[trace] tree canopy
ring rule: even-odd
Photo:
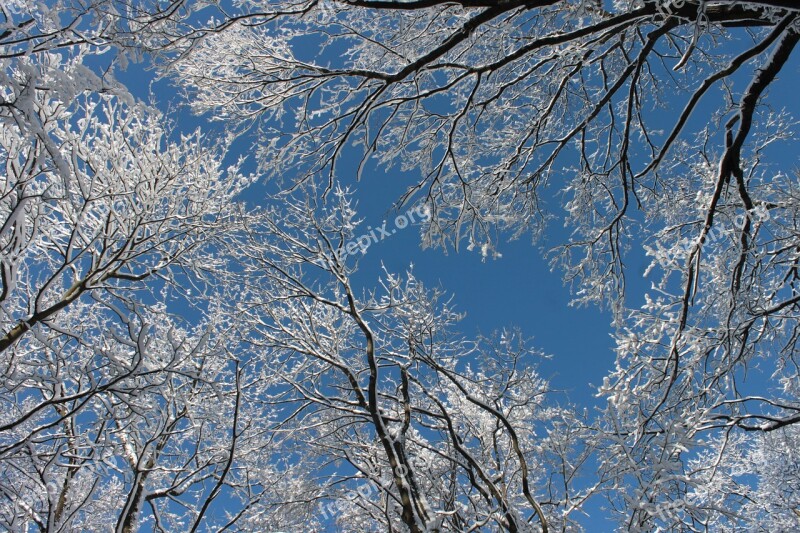
[[[800,372],[797,359],[800,330],[800,188],[796,154],[797,102],[780,94],[797,81],[800,8],[791,0],[462,0],[248,0],[214,2],[130,0],[13,0],[0,8],[0,366],[0,524],[8,530],[173,530],[516,531],[591,530],[599,508],[624,531],[787,531],[800,528]],[[359,243],[379,238],[363,228],[355,200],[360,185],[375,170],[400,170],[409,179],[399,197],[378,199],[416,214],[423,247],[464,250],[498,259],[508,238],[548,243],[546,256],[563,275],[577,304],[598,305],[609,313],[617,360],[599,388],[600,409],[568,403],[539,372],[531,332],[510,328],[485,336],[464,336],[449,296],[413,274],[384,271],[372,288],[358,285]],[[156,78],[177,88],[178,101],[156,92],[149,102],[115,75],[130,62],[144,62]],[[176,103],[208,119],[197,131],[184,132]],[[634,258],[646,258],[649,289],[631,281]]]

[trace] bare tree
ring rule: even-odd
[[[267,200],[283,208],[248,214],[234,199],[249,183],[235,164],[223,170],[224,146],[209,142],[201,132],[179,134],[170,130],[165,116],[137,102],[108,72],[99,75],[88,66],[108,47],[124,55],[135,51],[129,38],[144,39],[161,24],[176,21],[178,4],[162,15],[118,2],[41,6],[16,3],[4,8],[1,157],[3,161],[0,363],[3,367],[0,425],[0,524],[7,530],[175,531],[237,528],[254,531],[321,527],[334,519],[347,527],[407,527],[413,531],[498,527],[514,532],[570,523],[571,479],[553,484],[546,461],[568,464],[567,449],[546,443],[546,426],[564,410],[544,405],[547,386],[530,367],[532,356],[516,334],[508,333],[492,342],[459,340],[448,330],[458,317],[413,279],[386,278],[383,291],[358,298],[333,242],[352,234],[353,224],[331,223],[353,217],[345,201],[326,219],[313,209],[314,190]],[[329,470],[337,461],[346,463],[343,471]],[[318,331],[336,335],[335,345]]]
[[[716,483],[738,471],[744,448],[766,441],[760,434],[789,431],[800,419],[797,396],[798,256],[796,159],[778,155],[796,133],[792,109],[770,109],[768,92],[793,65],[792,54],[800,38],[798,5],[789,1],[656,1],[599,3],[559,1],[387,1],[373,0],[269,2],[243,2],[236,12],[217,11],[213,23],[184,32],[185,39],[150,43],[165,54],[164,70],[191,92],[193,106],[260,133],[261,168],[271,176],[285,175],[287,167],[298,180],[318,180],[331,191],[353,149],[361,158],[360,172],[378,167],[415,171],[418,179],[399,201],[426,203],[432,215],[423,244],[465,246],[491,257],[501,236],[539,235],[548,216],[564,216],[573,236],[552,251],[580,303],[609,302],[617,328],[618,363],[601,390],[609,402],[604,419],[596,429],[601,481],[624,528],[650,530],[664,523],[663,509],[680,509],[680,517],[668,527],[695,531],[726,520],[746,529],[764,522],[765,501],[752,505],[733,493],[720,503],[698,495],[724,493]],[[652,286],[641,309],[625,307],[626,258],[646,253],[651,257]],[[781,510],[788,524],[797,519],[796,491]],[[709,453],[718,458],[711,473],[695,465],[694,458]],[[765,368],[763,377],[746,379],[758,365]],[[549,209],[559,198],[565,212]]]
[[[249,182],[234,165],[223,169],[221,148],[197,132],[180,135],[170,130],[168,118],[137,102],[109,73],[97,74],[91,65],[119,37],[120,3],[8,3],[0,8],[0,162],[0,352],[2,411],[0,418],[0,525],[11,531],[103,530],[134,531],[148,518],[157,530],[172,530],[192,521],[199,526],[224,485],[247,503],[258,494],[264,469],[243,477],[231,469],[234,456],[256,446],[245,431],[246,417],[239,408],[243,389],[233,359],[222,344],[224,320],[202,319],[191,325],[173,315],[176,308],[186,310],[191,289],[198,289],[196,313],[212,309],[203,305],[204,276],[218,265],[209,245],[234,225],[235,197]],[[208,410],[210,397],[218,408]],[[219,485],[208,491],[209,480]]]
[[[0,421],[0,520],[7,529],[169,530],[314,528],[337,520],[346,530],[573,530],[587,498],[603,492],[625,531],[800,528],[795,453],[800,408],[797,382],[799,207],[795,162],[775,154],[795,136],[792,109],[770,109],[768,92],[792,66],[800,9],[791,0],[588,2],[556,0],[306,0],[223,3],[108,1],[35,3],[13,0],[0,7],[0,225],[0,359],[4,408]],[[549,217],[564,217],[573,236],[552,251],[580,303],[609,303],[616,324],[617,364],[600,389],[608,404],[595,421],[546,402],[548,387],[530,365],[531,352],[515,331],[472,341],[452,332],[459,315],[412,275],[385,274],[377,290],[358,291],[351,280],[358,261],[341,253],[356,231],[355,212],[337,184],[353,150],[360,156],[359,175],[377,167],[402,169],[418,177],[397,203],[423,203],[430,214],[422,244],[465,247],[492,257],[502,238],[541,234]],[[259,171],[296,192],[264,198],[267,206],[249,213],[235,202],[250,180],[222,163],[226,146],[209,143],[201,132],[179,136],[115,81],[101,54],[114,53],[113,66],[146,50],[160,57],[162,70],[188,90],[196,111],[211,111],[235,133],[257,132]],[[648,254],[652,286],[639,309],[625,305],[626,260]],[[597,464],[597,482],[576,482],[584,464]]]
[[[320,479],[319,507],[322,517],[349,530],[470,531],[484,529],[511,531],[542,531],[572,527],[573,500],[583,495],[570,493],[574,481],[554,466],[573,460],[573,450],[551,443],[548,431],[560,420],[571,418],[568,411],[551,403],[548,385],[533,369],[536,358],[518,332],[505,331],[492,338],[469,340],[451,331],[460,316],[452,310],[439,290],[428,290],[410,273],[400,277],[385,271],[378,290],[359,293],[351,279],[356,265],[341,260],[343,247],[354,237],[355,219],[349,196],[339,188],[325,208],[317,204],[314,189],[304,188],[292,194],[282,194],[261,213],[248,215],[247,232],[232,244],[232,254],[242,259],[228,282],[240,295],[235,313],[250,332],[246,342],[269,356],[259,359],[264,373],[276,380],[260,399],[279,408],[273,431],[284,447],[314,458]]]

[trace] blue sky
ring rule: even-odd
[[[408,227],[371,246],[360,260],[359,282],[368,288],[380,274],[382,266],[393,272],[402,272],[413,262],[415,275],[428,285],[437,285],[454,295],[454,308],[467,314],[459,327],[464,334],[487,333],[506,327],[517,327],[534,340],[533,345],[554,357],[542,364],[541,373],[551,378],[556,388],[569,390],[571,399],[581,404],[592,403],[592,391],[587,387],[590,382],[599,384],[606,371],[613,362],[608,315],[595,308],[577,309],[568,305],[570,297],[568,288],[564,286],[559,272],[552,272],[536,246],[526,239],[500,244],[501,258],[483,260],[477,251],[429,249],[421,251],[419,229]],[[363,227],[380,225],[386,217],[388,229],[393,226],[394,212],[385,217],[385,210],[366,207],[363,199],[358,207],[366,212]],[[393,176],[380,176],[383,181]]]

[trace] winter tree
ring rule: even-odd
[[[187,295],[192,278],[202,287],[202,279],[216,262],[207,245],[232,226],[236,194],[249,182],[234,166],[223,168],[221,149],[197,132],[177,135],[160,113],[139,103],[107,73],[95,69],[117,37],[116,16],[110,4],[10,2],[0,8],[0,169],[0,353],[2,404],[0,419],[0,527],[9,531],[50,530],[133,531],[139,528],[141,509],[151,508],[150,522],[157,530],[176,529],[202,521],[205,508],[219,491],[208,491],[209,479],[225,480],[233,454],[230,434],[239,436],[236,413],[241,392],[233,360],[221,345],[223,321],[202,320],[191,325],[171,313],[173,295]],[[209,398],[219,399],[218,409],[208,410]]]
[[[569,426],[575,415],[553,403],[547,382],[539,376],[533,366],[538,358],[518,332],[504,331],[491,338],[467,339],[453,330],[460,317],[440,291],[428,289],[410,272],[403,276],[384,271],[377,290],[358,291],[351,278],[357,265],[341,259],[343,246],[353,239],[357,220],[348,192],[336,187],[329,202],[320,206],[312,186],[280,195],[262,212],[248,214],[245,232],[228,244],[238,263],[225,284],[236,292],[226,299],[237,304],[231,314],[238,316],[260,381],[273,383],[255,400],[274,407],[272,433],[283,448],[308,460],[309,476],[319,480],[316,490],[304,497],[318,505],[317,519],[324,523],[336,523],[346,531],[469,531],[473,530],[542,531],[572,527],[576,501],[585,495],[573,487],[573,474],[581,460],[580,449],[561,439],[576,431]],[[287,502],[299,497],[288,493]]]
[[[800,9],[793,0],[658,0],[599,2],[552,0],[243,0],[236,2],[56,1],[45,4],[15,0],[0,7],[0,184],[2,416],[0,420],[0,522],[6,530],[308,530],[336,523],[346,531],[574,530],[586,499],[603,494],[622,531],[789,530],[800,528],[797,345],[800,193],[791,145],[797,121],[774,94],[797,68],[792,53],[800,35]],[[356,233],[358,215],[341,183],[355,154],[359,173],[398,168],[416,179],[396,202],[426,206],[423,245],[473,249],[494,257],[505,238],[538,237],[563,218],[572,236],[550,252],[581,304],[608,305],[614,321],[618,363],[601,387],[604,411],[591,418],[558,406],[533,364],[537,354],[512,330],[472,340],[454,331],[459,317],[443,294],[413,276],[385,272],[375,288],[357,288],[357,258],[340,253]],[[182,86],[194,111],[213,114],[231,134],[214,143],[206,132],[178,133],[159,112],[138,103],[112,72],[145,52],[156,58],[162,74]],[[229,139],[257,138],[258,172],[284,191],[262,196],[261,207],[236,203],[251,180],[223,162]],[[648,290],[631,295],[627,263],[649,257]],[[596,466],[596,479],[577,480],[585,465]]]
[[[795,109],[771,105],[770,90],[794,90],[780,79],[797,71],[793,53],[799,38],[800,7],[788,0],[724,1],[720,0],[580,2],[576,1],[302,0],[274,2],[252,0],[209,13],[174,21],[167,27],[184,38],[148,42],[164,58],[163,69],[190,92],[195,110],[214,113],[238,132],[257,131],[263,173],[296,181],[319,181],[332,191],[354,153],[362,161],[359,170],[398,168],[417,178],[398,202],[425,203],[432,213],[422,244],[474,248],[491,257],[504,237],[539,236],[549,220],[563,218],[572,236],[550,252],[574,289],[576,302],[608,304],[614,316],[618,363],[601,388],[607,411],[589,433],[598,455],[600,483],[622,528],[632,530],[671,529],[693,531],[726,524],[747,531],[773,520],[798,528],[798,491],[780,486],[784,477],[753,470],[758,481],[748,480],[743,458],[775,457],[776,443],[791,439],[800,417],[797,389],[798,288],[798,192],[795,157],[785,155],[796,129]],[[651,262],[646,294],[626,294],[626,261],[646,254]],[[796,468],[796,459],[782,458],[786,471]]]
[[[566,526],[581,494],[572,492],[570,428],[551,438],[548,429],[569,426],[574,417],[549,401],[548,385],[533,369],[536,356],[516,332],[470,341],[452,330],[459,316],[411,275],[402,278],[387,273],[379,289],[358,294],[350,280],[356,265],[343,261],[338,249],[356,228],[346,194],[326,212],[314,209],[314,190],[264,199],[265,208],[249,212],[236,198],[251,181],[234,166],[223,168],[224,147],[197,131],[182,134],[169,128],[169,118],[140,103],[115,80],[102,55],[113,54],[112,67],[137,50],[136,44],[174,16],[174,9],[143,11],[122,3],[55,4],[50,7],[22,2],[4,6],[0,156],[2,160],[2,276],[0,358],[3,368],[0,437],[0,524],[7,530],[187,531],[235,528],[248,531],[305,530],[335,522],[348,529],[403,528],[415,531],[497,528],[516,531]]]

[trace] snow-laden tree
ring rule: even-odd
[[[470,342],[451,330],[459,317],[413,277],[386,276],[381,289],[357,296],[348,278],[355,268],[336,252],[355,227],[346,197],[324,214],[314,208],[314,189],[264,200],[274,206],[249,214],[235,200],[249,181],[234,167],[223,168],[224,147],[208,141],[200,131],[182,135],[169,129],[169,118],[137,102],[102,66],[135,50],[133,41],[149,34],[124,32],[125,27],[148,28],[123,3],[56,3],[49,6],[19,2],[3,7],[0,155],[2,159],[0,341],[2,407],[0,417],[0,525],[6,530],[187,531],[235,528],[248,531],[309,530],[336,522],[349,530],[404,526],[413,531],[501,528],[514,532],[567,525],[582,493],[573,493],[572,423],[561,408],[548,406],[547,384],[531,368],[536,358],[516,332]],[[566,428],[550,439],[550,427]],[[177,4],[163,13],[169,22]]]
[[[585,455],[573,438],[585,429],[568,410],[554,405],[548,385],[534,370],[539,357],[515,330],[471,341],[454,331],[458,316],[440,290],[428,290],[412,275],[384,274],[378,290],[358,291],[351,280],[357,265],[342,259],[342,246],[353,238],[355,213],[346,194],[336,192],[336,204],[317,206],[314,192],[305,189],[271,198],[270,207],[242,214],[241,223],[221,236],[211,252],[227,268],[205,269],[195,283],[207,289],[194,300],[209,300],[203,317],[192,324],[169,313],[169,297],[152,303],[122,289],[92,290],[25,335],[11,348],[13,371],[6,373],[0,461],[0,516],[9,531],[30,528],[128,532],[148,528],[163,531],[233,528],[249,531],[312,530],[336,523],[345,530],[464,531],[474,529],[519,531],[570,530],[585,493],[574,486]]]
[[[107,73],[100,77],[95,71],[104,56],[126,48],[112,41],[116,19],[131,20],[111,11],[124,5],[101,2],[84,6],[67,2],[49,6],[17,0],[3,7],[4,31],[0,35],[0,158],[0,252],[2,256],[0,299],[2,306],[0,352],[9,349],[32,328],[45,322],[86,293],[93,290],[124,290],[141,286],[140,281],[156,274],[169,281],[171,265],[191,269],[197,265],[196,248],[228,225],[234,197],[248,182],[234,165],[226,169],[222,166],[223,149],[204,139],[199,131],[180,136],[169,129],[169,119],[139,103]]]
[[[269,492],[265,476],[282,472],[279,464],[242,467],[239,457],[251,450],[254,464],[267,448],[260,436],[254,439],[241,426],[254,414],[238,409],[243,386],[225,340],[225,320],[208,317],[190,322],[173,315],[197,304],[190,317],[211,310],[202,297],[208,276],[217,266],[212,243],[234,225],[235,197],[249,182],[235,166],[223,167],[223,149],[198,131],[179,135],[162,114],[135,101],[105,68],[115,53],[127,52],[123,29],[134,22],[122,3],[9,2],[0,7],[0,310],[0,413],[0,528],[12,531],[45,530],[134,531],[146,522],[160,531],[206,526],[208,510],[225,486],[241,512]],[[217,514],[213,520],[224,523],[238,517]]]
[[[0,518],[6,529],[164,530],[236,527],[247,530],[313,529],[337,521],[347,530],[569,529],[589,496],[602,491],[624,530],[790,530],[799,528],[796,445],[798,421],[798,190],[794,156],[786,155],[797,124],[791,109],[769,108],[769,92],[794,65],[800,10],[793,0],[702,0],[585,2],[558,0],[244,0],[236,3],[56,0],[46,3],[13,0],[0,7],[0,255],[0,363],[3,367],[0,437]],[[549,219],[564,215],[572,237],[553,251],[580,303],[608,302],[617,327],[618,364],[600,388],[608,403],[598,420],[583,420],[544,401],[547,385],[529,365],[531,355],[517,332],[471,341],[452,332],[458,314],[413,275],[385,274],[377,290],[353,289],[354,258],[340,253],[355,229],[352,210],[335,185],[356,152],[364,170],[398,168],[417,179],[400,200],[428,206],[424,245],[464,246],[491,257],[503,236],[540,235]],[[163,58],[164,71],[185,86],[197,111],[211,111],[235,132],[257,131],[260,170],[280,184],[303,186],[253,214],[240,211],[234,200],[248,180],[222,166],[223,150],[199,133],[172,134],[162,115],[137,103],[114,79],[112,66],[143,48]],[[649,293],[625,296],[626,260],[648,254]],[[576,469],[584,463],[598,466],[597,483],[575,484]]]
[[[52,329],[29,342],[20,341],[28,350],[18,352],[18,371],[4,380],[0,473],[0,523],[6,531],[54,530],[135,532],[144,529],[159,531],[202,531],[234,526],[251,531],[289,530],[314,525],[314,506],[289,498],[315,489],[305,475],[309,470],[302,458],[286,461],[285,450],[268,430],[277,413],[263,402],[265,382],[253,369],[240,364],[233,352],[238,343],[230,319],[223,314],[210,312],[206,320],[190,327],[169,315],[162,305],[125,308],[100,298],[87,303],[81,300],[67,309],[63,320],[75,325],[68,336]],[[11,394],[5,391],[17,381]]]
[[[609,302],[617,328],[618,363],[600,390],[609,403],[594,432],[602,490],[606,490],[623,529],[651,530],[676,505],[683,511],[679,522],[668,526],[693,531],[715,526],[723,517],[745,529],[762,527],[763,509],[784,505],[780,516],[797,517],[796,494],[773,500],[779,476],[740,499],[695,497],[696,494],[721,494],[729,478],[740,484],[761,483],[747,477],[741,459],[798,424],[798,176],[790,146],[796,130],[795,109],[768,106],[770,89],[795,72],[800,8],[791,0],[722,0],[580,2],[557,0],[254,0],[165,26],[186,39],[149,40],[151,49],[166,53],[165,71],[190,91],[196,111],[210,111],[240,130],[253,127],[258,132],[262,171],[285,179],[322,180],[329,189],[356,152],[362,169],[398,168],[417,178],[401,201],[426,203],[432,218],[424,234],[424,245],[465,245],[492,256],[501,236],[540,235],[548,218],[565,218],[572,237],[551,255],[575,290],[576,302]],[[625,295],[626,261],[648,254],[651,289],[645,295]],[[699,457],[716,457],[714,469],[698,468]]]
[[[203,254],[198,257],[198,247],[229,225],[231,200],[247,181],[239,176],[235,166],[223,171],[218,151],[201,141],[199,132],[183,136],[176,143],[162,124],[164,118],[139,106],[130,106],[118,97],[99,95],[78,95],[71,103],[50,99],[31,103],[40,122],[37,133],[9,120],[5,125],[0,142],[4,166],[2,193],[2,314],[3,333],[0,339],[0,350],[8,350],[31,329],[52,320],[60,310],[90,291],[129,291],[141,286],[141,281],[158,274],[168,282],[172,265],[192,269],[201,257],[204,268],[212,266]]]
[[[490,338],[466,339],[453,330],[460,318],[440,290],[428,289],[410,272],[403,276],[384,272],[377,290],[358,291],[352,280],[357,264],[341,258],[357,227],[350,195],[338,187],[327,204],[319,205],[314,187],[304,187],[297,191],[278,195],[262,211],[246,215],[247,231],[228,243],[237,262],[226,281],[240,326],[244,329],[248,366],[257,366],[261,381],[273,383],[254,401],[273,406],[276,413],[270,431],[293,461],[305,457],[313,469],[307,475],[318,480],[317,490],[304,495],[287,493],[287,502],[303,497],[317,504],[319,519],[351,531],[549,531],[572,527],[575,504],[585,494],[574,492],[574,477],[582,459],[567,439],[574,431],[570,412],[554,404],[547,384],[532,367],[539,357],[516,331],[504,331]]]

